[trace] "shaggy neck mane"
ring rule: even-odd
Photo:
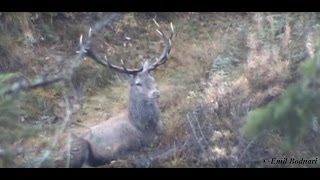
[[[160,112],[156,101],[151,99],[143,98],[139,98],[131,94],[130,93],[129,106],[129,120],[132,122],[134,126],[143,132],[145,132],[154,131],[157,126],[159,120]]]

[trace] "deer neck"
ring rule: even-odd
[[[129,107],[129,119],[133,124],[134,126],[143,132],[152,132],[157,129],[157,128],[159,121],[160,111],[157,102],[154,100],[149,99],[145,98],[138,98],[134,96],[130,96]]]

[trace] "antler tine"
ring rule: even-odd
[[[160,26],[154,18],[153,19],[154,22],[157,26],[158,27],[160,28]]]
[[[83,35],[81,34],[80,36],[79,45],[82,46],[82,41],[83,43],[82,39],[83,41]]]
[[[92,35],[92,28],[90,27],[88,35],[89,39]]]
[[[170,38],[171,40],[174,34],[174,27],[171,21],[170,25],[171,29],[171,33]]]
[[[123,70],[127,72],[127,70],[122,59],[121,58],[121,62],[123,69]]]
[[[158,66],[163,64],[167,61],[169,54],[171,50],[172,43],[171,40],[173,37],[174,33],[174,29],[172,23],[170,24],[171,28],[171,32],[172,31],[169,37],[169,38],[164,34],[160,28],[156,30],[163,38],[165,46],[159,58],[157,58],[156,62],[152,64],[148,70],[149,71],[156,69]],[[157,23],[155,19],[153,19],[155,23],[158,27],[160,27],[158,23]]]

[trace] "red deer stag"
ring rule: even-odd
[[[126,112],[110,119],[91,128],[90,134],[73,142],[71,146],[70,159],[69,167],[81,167],[84,165],[95,167],[103,165],[124,155],[139,149],[152,143],[155,138],[161,130],[162,124],[160,118],[160,111],[157,103],[160,93],[154,79],[149,73],[154,70],[160,65],[166,63],[171,49],[171,42],[174,32],[173,26],[171,22],[171,34],[168,38],[161,30],[157,29],[157,31],[162,37],[164,41],[164,48],[161,55],[157,58],[155,62],[151,64],[149,64],[147,59],[140,69],[127,69],[122,62],[122,66],[113,65],[107,59],[103,60],[99,57],[93,47],[86,50],[86,55],[98,63],[119,73],[125,74],[130,76],[129,85],[130,85],[129,96],[129,106]],[[154,20],[155,24],[159,27],[158,23]]]

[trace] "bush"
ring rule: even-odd
[[[319,119],[319,112],[318,108],[320,104],[320,95],[318,92],[320,85],[319,77],[320,73],[319,62],[320,64],[320,55],[319,51],[315,58],[316,59],[306,61],[301,67],[301,73],[303,78],[298,82],[289,86],[284,94],[276,101],[266,106],[255,110],[249,114],[247,122],[243,128],[243,132],[248,136],[251,137],[256,135],[263,130],[278,129],[285,134],[291,144],[295,143],[308,132],[308,128],[312,127],[312,123],[315,118]]]

